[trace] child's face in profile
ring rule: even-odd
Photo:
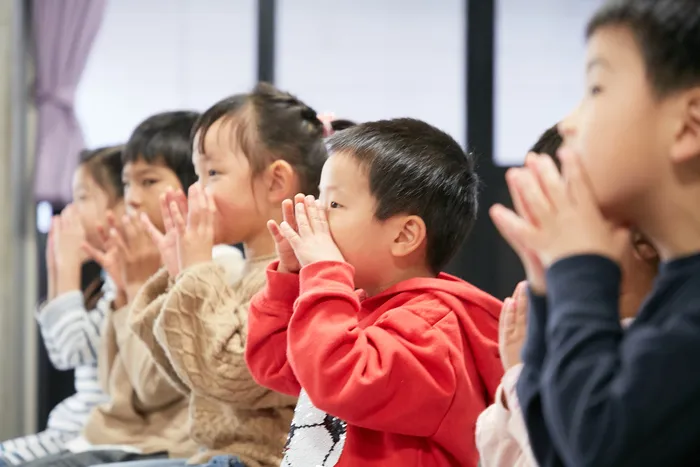
[[[204,143],[205,153],[196,152],[194,161],[200,182],[212,197],[216,208],[215,233],[215,243],[224,244],[247,243],[261,232],[267,233],[265,225],[270,217],[264,195],[266,191],[262,185],[262,177],[253,177],[253,172],[250,164],[235,140],[235,128],[232,122],[221,119],[212,124],[206,133]],[[199,135],[194,140],[195,148],[199,146]],[[279,210],[279,202],[275,207]]]
[[[101,246],[102,242],[97,230],[97,226],[105,223],[106,212],[110,207],[111,202],[110,194],[97,184],[90,172],[84,165],[80,165],[74,174],[72,183],[73,199],[73,203],[75,207],[86,235],[86,239],[94,246]]]
[[[619,222],[628,223],[630,213],[639,212],[639,201],[658,185],[659,177],[664,169],[664,145],[668,135],[668,124],[664,121],[667,110],[663,102],[655,97],[648,79],[640,50],[630,30],[622,26],[608,26],[600,29],[590,38],[587,51],[586,74],[587,88],[577,110],[560,124],[559,129],[564,139],[564,145],[579,154],[591,180],[595,194],[602,209],[607,216]]]
[[[164,230],[163,220],[160,207],[160,196],[169,189],[176,190],[181,190],[182,186],[175,172],[161,162],[149,163],[142,159],[132,162],[127,162],[124,166],[122,173],[122,179],[124,186],[124,198],[128,211],[146,214],[155,227],[162,231]]]
[[[391,269],[395,260],[391,254],[390,247],[395,238],[390,219],[386,221],[380,221],[375,218],[376,201],[370,192],[368,176],[352,156],[340,153],[330,156],[323,168],[320,181],[320,201],[327,210],[328,221],[331,234],[345,260],[355,268],[355,287],[364,289],[369,293],[373,293],[385,283],[384,274]]]

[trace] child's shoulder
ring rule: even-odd
[[[443,321],[463,321],[486,320],[490,322],[497,322],[502,305],[501,301],[463,280],[446,274],[442,274],[435,278],[422,278],[418,280],[412,279],[401,285],[398,292],[391,300],[392,308],[399,308],[420,318],[432,327]]]

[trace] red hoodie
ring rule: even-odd
[[[271,264],[267,272],[267,286],[251,302],[246,353],[246,361],[255,380],[262,385],[283,393],[298,395],[302,386],[315,407],[348,423],[346,438],[337,466],[436,466],[477,466],[478,456],[475,441],[476,418],[492,401],[503,372],[498,353],[498,318],[502,304],[499,300],[453,276],[441,274],[436,278],[415,278],[404,281],[376,296],[364,299],[354,288],[354,269],[348,263],[322,262],[304,267],[298,275],[277,272],[277,263]]]

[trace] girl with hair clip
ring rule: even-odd
[[[100,227],[106,221],[105,214],[108,210],[123,212],[123,189],[121,181],[122,163],[122,146],[83,151],[73,178],[73,202],[66,207],[61,214],[54,217],[48,237],[46,252],[48,280],[48,297],[36,316],[50,359],[58,370],[75,369],[75,394],[62,402],[50,413],[47,429],[40,433],[6,441],[0,445],[0,466],[17,465],[63,451],[66,443],[78,437],[92,408],[108,400],[98,384],[97,359],[102,322],[115,295],[115,285],[104,273],[81,293],[81,267],[89,258],[84,252],[85,242],[95,247],[101,247],[103,242]]]
[[[329,130],[313,110],[295,97],[262,82],[249,93],[235,95],[222,100],[203,113],[193,130],[193,142],[200,181],[190,188],[187,204],[181,195],[168,194],[163,205],[166,233],[174,242],[155,238],[165,262],[177,264],[176,272],[163,271],[150,279],[131,307],[129,320],[133,331],[143,340],[163,372],[190,399],[190,436],[202,447],[201,452],[189,460],[190,465],[269,467],[280,465],[284,446],[297,398],[274,392],[255,383],[245,363],[248,307],[252,296],[264,287],[267,267],[276,257],[275,244],[267,229],[269,219],[282,220],[282,202],[300,192],[317,194],[321,169],[327,157],[323,136]],[[243,244],[246,262],[242,276],[234,280],[226,276],[224,269],[212,259],[212,246],[216,244]],[[188,461],[182,459],[123,462],[120,466],[184,466]]]

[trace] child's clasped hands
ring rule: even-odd
[[[296,273],[303,267],[313,263],[325,261],[333,261],[344,262],[343,256],[331,235],[326,210],[321,202],[310,195],[297,194],[293,200],[286,200],[282,203],[283,221],[280,225],[272,219],[268,223],[268,228],[275,241],[278,255],[280,259],[279,271]]]

